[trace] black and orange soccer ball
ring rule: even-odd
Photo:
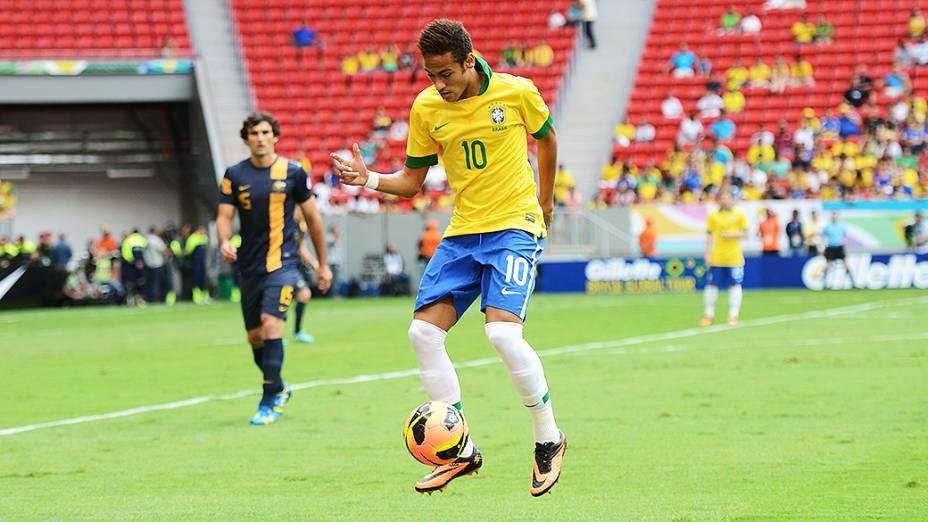
[[[417,460],[427,465],[437,466],[450,463],[459,457],[468,440],[468,426],[462,414],[452,405],[438,401],[430,401],[416,408],[409,416],[404,426],[404,437],[406,446],[411,455]]]

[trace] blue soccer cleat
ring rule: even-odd
[[[288,402],[292,394],[291,390],[288,386],[284,385],[284,389],[279,392],[275,395],[272,409],[274,413],[278,416],[282,415],[283,409]]]
[[[298,332],[293,336],[298,342],[303,343],[309,344],[315,342],[315,338],[311,335],[307,334],[303,332]]]
[[[252,425],[261,426],[272,424],[280,415],[270,406],[261,405],[253,417],[248,422]]]

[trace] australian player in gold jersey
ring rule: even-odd
[[[533,418],[535,457],[530,493],[536,497],[547,492],[558,480],[567,443],[554,418],[549,392],[540,359],[523,337],[523,322],[535,282],[536,267],[553,211],[553,192],[557,147],[550,112],[534,84],[529,79],[493,72],[484,60],[474,55],[470,35],[459,21],[434,20],[421,31],[418,44],[431,85],[417,96],[410,111],[410,128],[404,169],[389,175],[368,170],[355,143],[353,160],[333,154],[342,182],[410,198],[420,190],[430,166],[437,164],[439,150],[454,194],[454,209],[451,222],[421,281],[412,322],[408,334],[419,364],[421,380],[429,398],[462,407],[459,379],[443,345],[448,332],[479,295],[486,319],[485,332],[489,341],[507,367],[516,390]],[[444,488],[451,480],[474,472],[481,467],[484,459],[470,439],[455,463],[438,467],[415,484],[416,491],[427,492]],[[538,186],[528,160],[526,134],[538,140]]]
[[[706,326],[713,324],[715,304],[719,293],[719,286],[727,286],[729,294],[729,303],[728,324],[733,325],[737,324],[742,298],[742,286],[745,263],[740,241],[747,238],[748,225],[745,215],[733,206],[733,197],[730,189],[723,188],[719,195],[719,208],[709,213],[707,220],[706,256],[705,261],[709,271],[704,293],[704,315],[701,323]]]

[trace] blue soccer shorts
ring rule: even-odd
[[[487,306],[510,312],[521,318],[525,318],[529,301],[535,285],[536,267],[544,246],[544,239],[520,230],[503,230],[503,231],[447,237],[442,240],[423,274],[416,301],[415,311],[451,295],[458,319],[481,294],[481,311],[485,312]]]
[[[241,306],[246,330],[251,330],[261,326],[261,314],[268,314],[285,320],[293,297],[294,288],[300,275],[295,268],[284,267],[268,274],[248,277],[243,277],[241,281]]]
[[[732,286],[741,285],[744,277],[744,266],[737,266],[735,267],[711,267],[708,273],[706,284],[724,288]]]

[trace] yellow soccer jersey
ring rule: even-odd
[[[716,210],[709,213],[707,221],[707,233],[713,235],[713,243],[710,262],[712,266],[723,267],[736,267],[744,265],[744,259],[740,243],[740,239],[736,238],[731,239],[722,237],[726,233],[741,233],[748,230],[746,216],[739,210],[733,209],[728,211]]]
[[[453,216],[444,237],[514,229],[523,230],[540,237],[545,236],[545,226],[537,197],[533,171],[528,161],[526,133],[540,140],[550,131],[552,122],[549,110],[534,84],[527,79],[507,74],[493,73],[484,60],[477,58],[477,64],[487,76],[479,95],[454,102],[446,102],[432,85],[418,95],[410,110],[406,165],[415,168],[437,165],[440,150],[450,186],[454,192]]]

